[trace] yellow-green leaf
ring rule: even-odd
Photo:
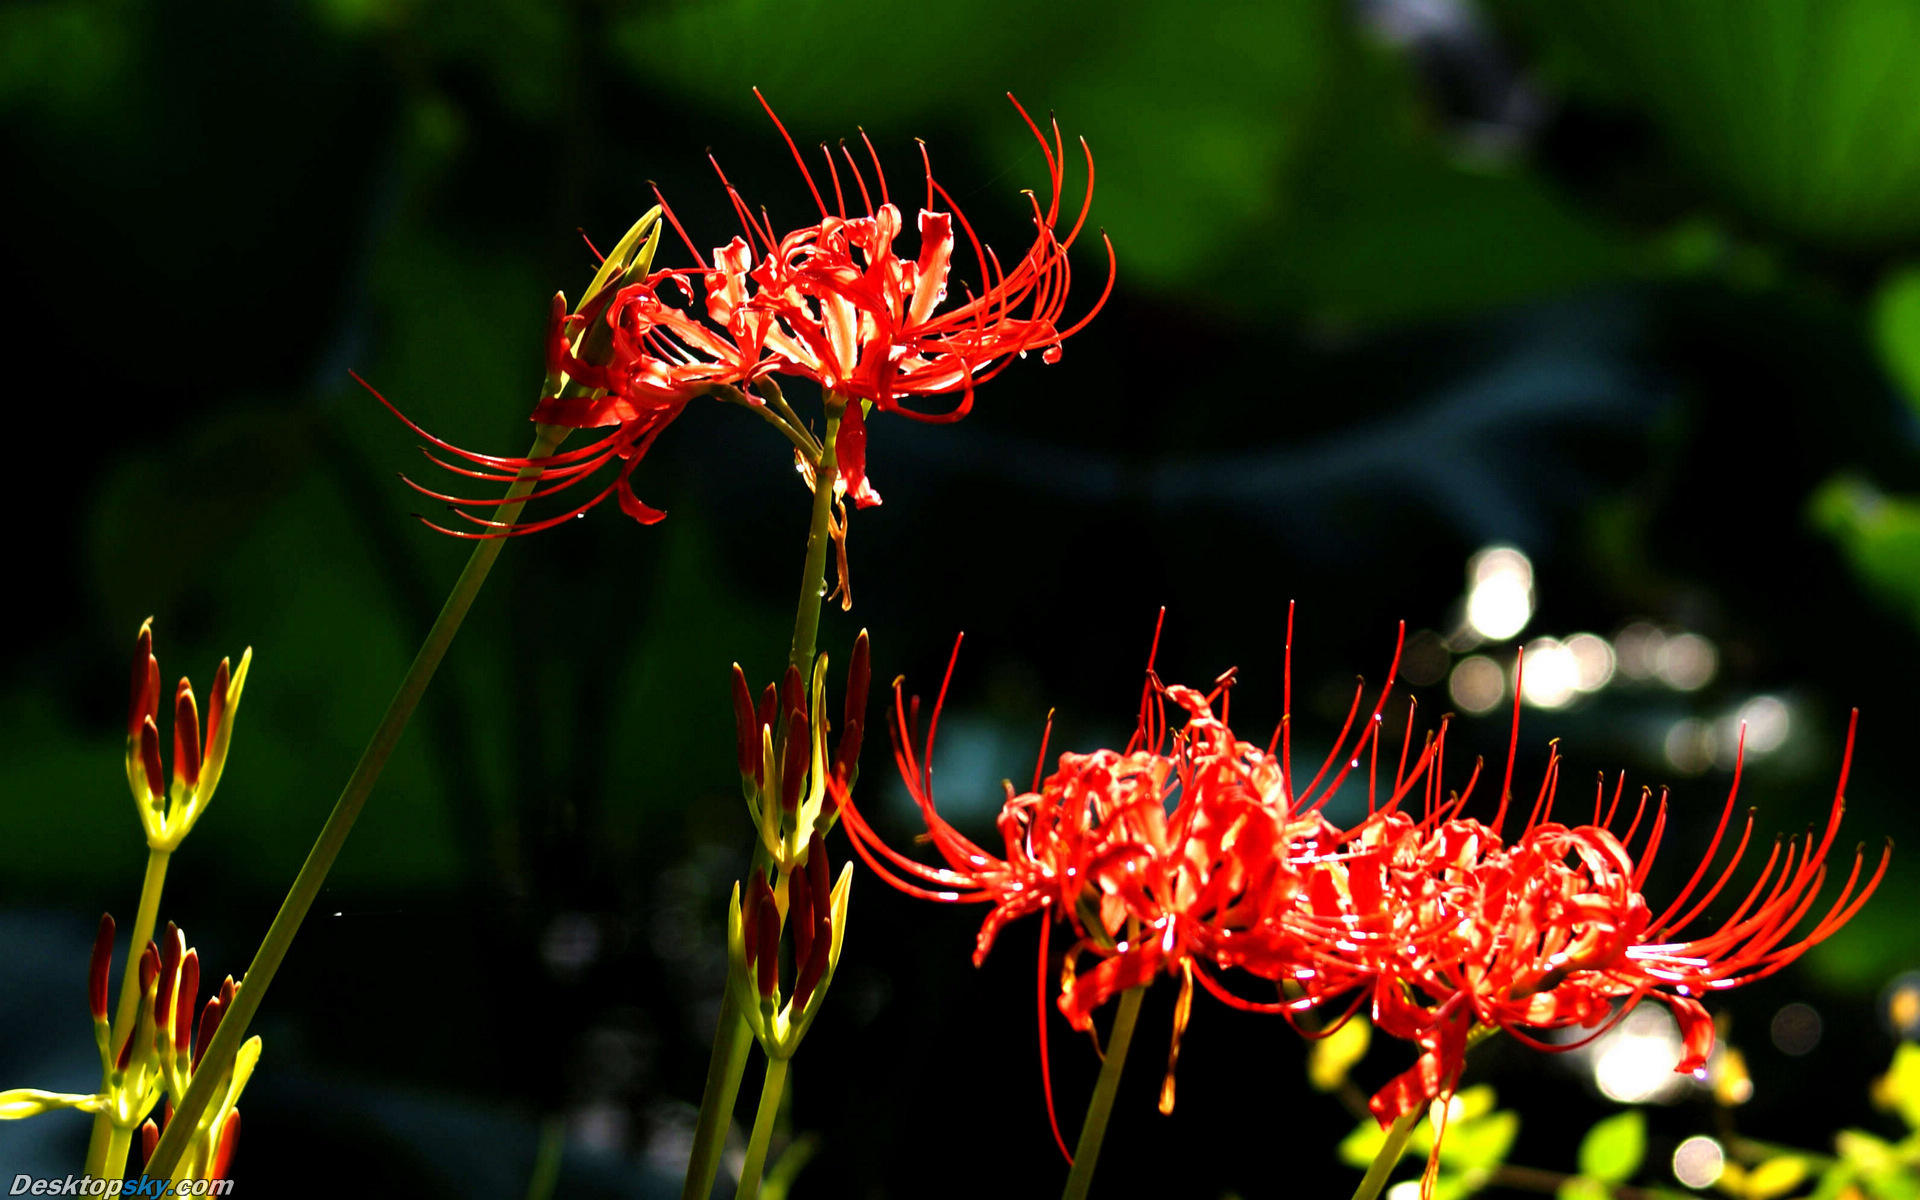
[[[1328,1092],[1338,1089],[1346,1080],[1349,1072],[1366,1054],[1370,1041],[1370,1022],[1355,1017],[1326,1036],[1312,1043],[1308,1063],[1308,1074],[1311,1085],[1318,1090]]]
[[[1605,1183],[1622,1183],[1631,1178],[1643,1162],[1646,1146],[1646,1132],[1644,1114],[1638,1110],[1629,1110],[1598,1122],[1585,1136],[1577,1152],[1580,1174]]]
[[[1747,1174],[1744,1192],[1746,1200],[1774,1200],[1792,1191],[1805,1181],[1809,1174],[1809,1164],[1805,1159],[1789,1156],[1784,1156],[1762,1163]]]

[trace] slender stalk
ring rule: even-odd
[[[103,1068],[102,1092],[109,1090],[114,1067],[111,1059],[135,1026],[141,997],[139,965],[146,946],[152,939],[171,851],[150,847],[135,921],[131,933],[127,961],[108,1044],[109,1061]],[[97,1177],[119,1177],[118,1171],[123,1170],[129,1142],[126,1131],[119,1128],[111,1110],[95,1114],[84,1173]]]
[[[749,1057],[752,1034],[728,987],[724,993],[681,1200],[706,1200],[711,1194],[728,1128]],[[830,396],[827,405],[827,421],[815,470],[815,488],[789,662],[810,678],[825,587],[825,566],[830,545],[833,492],[837,476],[835,440],[843,406]],[[756,838],[755,868],[764,863],[764,851]]]
[[[730,982],[724,992],[691,1155],[682,1195],[683,1200],[705,1200],[710,1194],[724,1146],[725,1131],[737,1098],[753,1038],[748,1024],[742,1019]]]
[[[1423,1114],[1417,1109],[1402,1115],[1393,1123],[1379,1152],[1352,1196],[1352,1200],[1376,1200],[1384,1187],[1388,1177],[1400,1161],[1407,1142]]]
[[[789,1060],[782,1058],[769,1058],[760,1099],[735,1200],[758,1200],[768,1149],[787,1074]]]
[[[790,658],[790,663],[801,672],[803,679],[810,678],[816,646],[822,602],[826,592],[825,567],[831,539],[830,528],[835,486],[838,474],[835,442],[843,407],[830,395],[827,404],[827,420],[815,473],[814,496]]]
[[[242,984],[202,1057],[215,1068],[198,1072],[161,1137],[147,1172],[151,1175],[168,1175],[184,1151],[192,1131],[226,1073],[217,1066],[235,1055],[254,1015],[386,763],[504,545],[502,537],[479,540],[303,864],[246,973]],[[536,485],[538,467],[527,467],[509,488],[495,519],[507,524],[516,521],[523,507],[519,501]],[[541,425],[528,457],[537,458],[552,454],[569,430]]]
[[[1084,1200],[1090,1187],[1140,1008],[1147,988],[1143,984],[1122,992],[1102,1064],[1075,1149],[1072,1167],[1062,1196],[1064,1200]]]

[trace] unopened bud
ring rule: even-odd
[[[223,658],[218,666],[208,698],[205,737],[206,745],[210,747],[214,745],[226,712],[227,694],[230,684],[231,667],[229,659]]]
[[[868,633],[863,629],[855,641],[849,668],[844,712],[847,724],[864,723],[870,679],[870,653]]]
[[[160,749],[159,732],[153,717],[148,715],[141,726],[139,740],[141,758],[149,794],[156,801],[165,796],[165,781]]]
[[[813,937],[813,914],[815,898],[809,885],[809,873],[804,869],[796,869],[790,873],[788,880],[789,898],[787,919],[792,935],[794,950],[793,960],[796,966],[805,962],[809,954]]]
[[[160,1133],[158,1125],[149,1117],[140,1127],[140,1134],[143,1164],[151,1160],[157,1147]]]
[[[807,708],[804,682],[799,669],[790,664],[781,682],[780,701],[781,709],[790,719],[792,714],[796,712],[804,713]]]
[[[197,708],[189,681],[182,677],[176,691],[173,733],[173,766],[175,783],[191,787],[197,784],[200,772],[201,746]]]
[[[198,1002],[199,964],[197,949],[189,948],[181,961],[176,1000],[173,1015],[172,1037],[176,1054],[187,1052],[191,1046],[193,1011]]]
[[[169,922],[161,941],[161,953],[155,1009],[155,1026],[162,1031],[167,1029],[171,1020],[179,968],[185,951],[183,935],[173,922]]]
[[[811,837],[804,872],[808,880],[808,889],[814,897],[813,930],[805,951],[797,927],[795,933],[796,980],[793,996],[794,1007],[803,1009],[829,965],[833,937],[832,922],[832,889],[829,863],[823,837],[816,831]]]
[[[90,1009],[94,1020],[101,1023],[107,1019],[109,977],[110,977],[115,925],[110,915],[104,913],[99,924],[89,961],[88,990]]]
[[[742,669],[735,662],[732,677],[732,694],[736,724],[738,770],[744,776],[760,777],[760,726],[756,723],[752,694]]]
[[[152,653],[151,617],[142,624],[137,640],[136,651],[132,666],[128,723],[128,738],[130,742],[139,740],[141,723],[157,711],[159,683],[157,662]]]
[[[857,718],[849,717],[836,745],[833,766],[833,776],[844,786],[849,785],[857,770],[858,759],[863,739],[863,722]]]
[[[227,1179],[231,1177],[231,1171],[241,1127],[240,1111],[235,1107],[228,1114],[222,1125],[207,1176],[211,1179]]]
[[[759,944],[756,957],[756,981],[759,994],[764,999],[771,1000],[777,988],[778,976],[778,943],[780,926],[778,910],[769,903],[763,907],[762,916],[757,928]]]
[[[209,999],[203,1008],[193,1047],[191,1069],[197,1071],[206,1049],[218,1028],[224,1011],[224,1003],[218,995]]]
[[[804,711],[798,710],[789,714],[783,753],[781,787],[781,803],[783,811],[790,814],[795,813],[812,756],[812,744],[808,719]]]

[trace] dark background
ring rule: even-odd
[[[434,431],[479,450],[521,452],[550,293],[583,287],[592,265],[576,229],[606,245],[663,189],[703,247],[736,228],[702,150],[785,226],[813,210],[750,85],[762,88],[803,145],[867,130],[912,204],[923,137],[940,178],[995,244],[1018,247],[1043,164],[1003,91],[1089,139],[1100,166],[1093,213],[1118,248],[1115,298],[1057,365],[1014,364],[955,427],[873,421],[870,470],[887,503],[853,519],[853,614],[829,613],[821,644],[841,659],[857,628],[873,630],[876,679],[931,692],[955,632],[967,631],[940,760],[943,802],[983,834],[1003,776],[1025,779],[1049,707],[1060,749],[1124,739],[1157,609],[1167,606],[1162,673],[1198,684],[1238,665],[1237,724],[1265,730],[1278,716],[1285,607],[1299,601],[1296,682],[1303,754],[1332,736],[1356,671],[1379,679],[1399,620],[1428,633],[1416,693],[1430,719],[1445,711],[1470,556],[1499,542],[1530,556],[1537,607],[1520,638],[1476,648],[1503,663],[1528,639],[1644,623],[1710,640],[1718,671],[1695,691],[1628,679],[1524,720],[1523,780],[1561,737],[1571,782],[1624,766],[1632,784],[1675,785],[1675,816],[1655,904],[1690,870],[1724,798],[1731,713],[1770,695],[1791,715],[1787,744],[1747,764],[1763,837],[1824,815],[1851,706],[1864,714],[1842,845],[1912,834],[1910,747],[1920,588],[1920,274],[1920,13],[1896,0],[1022,4],[676,3],[24,0],[0,9],[12,431],[12,641],[0,703],[1,1085],[87,1090],[96,1078],[84,1005],[85,942],[101,908],[131,920],[144,848],[119,775],[126,653],[150,613],[163,671],[205,685],[220,654],[257,653],[221,794],[174,863],[163,916],[182,922],[215,974],[242,969],[466,551],[412,522],[416,440],[347,379],[352,367]],[[673,1195],[722,979],[721,902],[750,845],[733,775],[727,664],[766,678],[783,662],[807,509],[783,442],[738,410],[697,404],[659,442],[635,483],[670,518],[646,530],[607,508],[507,550],[266,1003],[238,1173],[249,1194],[524,1195],[543,1124],[567,1135],[562,1195]],[[840,977],[794,1069],[792,1128],[819,1135],[796,1196],[1049,1195],[1061,1183],[1035,1076],[1031,926],[1010,932],[982,970],[967,964],[976,916],[897,896],[861,872]],[[1300,1043],[1278,1023],[1197,1002],[1173,1117],[1153,1112],[1172,995],[1149,999],[1102,1169],[1108,1195],[1345,1195],[1357,1177],[1330,1150],[1352,1118],[1302,1084]],[[1885,989],[1920,962],[1919,879],[1903,850],[1877,900],[1794,969],[1719,1002],[1757,1083],[1741,1129],[1818,1149],[1842,1123],[1892,1129],[1865,1097],[1894,1047]],[[1517,1162],[1563,1170],[1604,1102],[1583,1061],[1500,1046],[1473,1068],[1524,1114]],[[62,1114],[0,1129],[0,1174],[77,1169],[85,1121]],[[1070,1129],[1093,1078],[1094,1055],[1057,1024],[1056,1082]],[[867,806],[904,843],[908,812],[877,736],[867,752]],[[1697,1094],[1653,1113],[1652,1182],[1676,1139],[1719,1120]],[[1813,1004],[1827,1032],[1813,1054],[1787,1055],[1768,1038],[1773,1013]],[[1505,708],[1455,726],[1454,769],[1505,747]],[[1377,1046],[1358,1078],[1375,1087],[1411,1057]],[[1075,257],[1084,305],[1099,268],[1091,243]]]

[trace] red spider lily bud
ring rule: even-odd
[[[161,955],[157,946],[150,941],[143,952],[139,970],[139,985],[142,995],[153,987],[161,969]]]
[[[179,969],[185,950],[183,935],[173,922],[169,922],[161,942],[161,954],[154,1017],[156,1028],[164,1031],[170,1024]]]
[[[809,881],[808,888],[814,897],[814,926],[808,949],[803,952],[798,926],[795,931],[796,980],[793,995],[793,1006],[803,1009],[829,966],[832,943],[832,898],[830,870],[823,838],[816,831],[812,836],[804,872]]]
[[[770,888],[763,876],[756,885],[763,891],[756,931],[759,944],[756,951],[757,987],[763,999],[771,1000],[777,987],[778,969],[778,942],[780,930],[780,917]]]
[[[189,1067],[197,1071],[207,1046],[217,1030],[221,1021],[226,1003],[221,996],[217,995],[208,1000],[202,1011],[198,1031],[194,1042],[192,1060]]]
[[[197,950],[189,947],[181,961],[173,1015],[172,1038],[176,1054],[186,1052],[191,1046],[193,1012],[198,1001],[199,965]]]
[[[230,660],[224,657],[218,666],[208,699],[205,742],[209,747],[215,743],[225,713],[231,672]]]
[[[770,683],[765,686],[758,700],[755,712],[756,725],[760,728],[768,727],[774,722],[778,700],[778,690],[774,684]]]
[[[761,747],[760,725],[755,721],[754,704],[750,688],[739,664],[733,665],[732,692],[736,723],[738,765],[742,775],[758,778],[761,773],[760,753]]]
[[[157,800],[165,795],[165,781],[160,749],[159,733],[153,716],[149,715],[144,719],[139,736],[139,747],[149,794]]]
[[[855,641],[849,668],[845,701],[845,720],[849,727],[864,722],[870,681],[870,653],[868,633],[863,629]]]
[[[759,872],[755,869],[756,881],[747,885],[743,901],[742,930],[742,941],[744,958],[747,966],[752,966],[757,956],[759,947],[758,928],[762,916],[760,891],[757,879]]]
[[[109,914],[103,914],[96,935],[89,962],[88,991],[91,1013],[96,1022],[107,1021],[109,979],[111,968],[115,923]]]
[[[785,745],[783,751],[781,790],[781,804],[784,812],[791,814],[795,812],[812,756],[812,743],[808,718],[804,711],[796,710],[789,714]]]
[[[197,708],[189,680],[182,677],[176,691],[174,720],[173,763],[175,784],[191,787],[197,784],[200,772],[201,752],[200,734]]]
[[[791,929],[794,949],[793,960],[796,965],[803,964],[808,959],[813,938],[815,897],[810,886],[809,872],[804,869],[796,869],[788,877],[789,892],[788,923]]]
[[[230,1177],[231,1167],[237,1146],[241,1123],[239,1110],[235,1108],[229,1112],[221,1128],[214,1153],[209,1166],[208,1177],[214,1179],[225,1179]]]
[[[790,720],[794,713],[805,713],[808,707],[805,691],[805,684],[800,671],[790,663],[781,684],[780,705]]]
[[[859,719],[850,718],[836,745],[832,770],[833,776],[844,786],[849,783],[856,772],[863,736],[863,724]]]
[[[142,624],[137,640],[136,653],[132,666],[131,695],[128,722],[128,740],[133,743],[139,739],[142,722],[157,713],[159,682],[157,659],[152,654],[151,617]]]
[[[160,1131],[155,1122],[150,1117],[140,1127],[141,1150],[143,1163],[151,1160],[157,1147]]]

